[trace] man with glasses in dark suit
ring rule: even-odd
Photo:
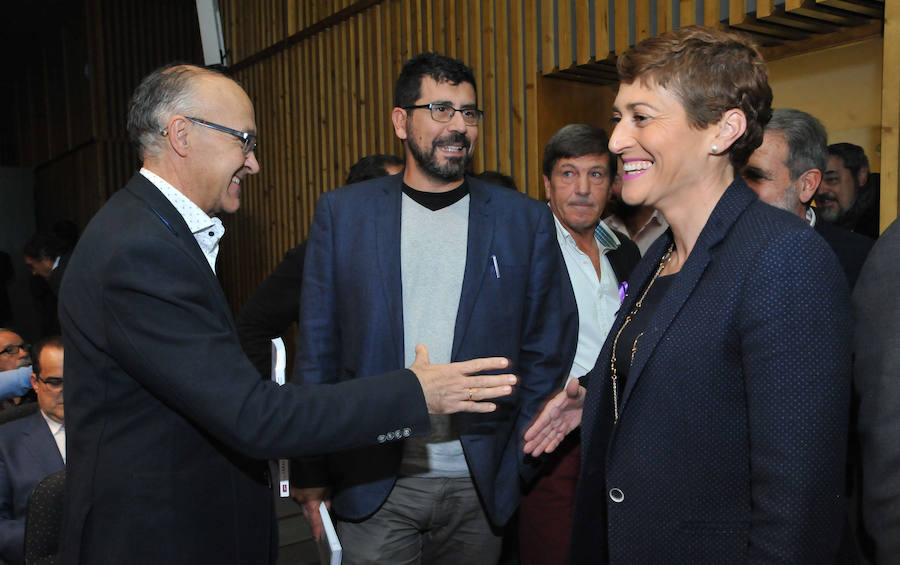
[[[24,564],[24,549],[25,517],[28,499],[35,484],[45,477],[65,467],[65,439],[63,389],[63,344],[59,335],[42,339],[34,348],[31,382],[37,396],[38,411],[0,426],[0,557],[10,565]]]

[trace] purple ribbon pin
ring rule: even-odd
[[[620,302],[620,304],[624,302],[628,289],[628,285],[627,281],[623,281],[618,287],[618,291]]]

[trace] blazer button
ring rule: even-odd
[[[379,443],[384,443],[386,440],[386,438],[384,434],[380,434],[379,436],[378,434],[377,441]]]
[[[609,492],[610,499],[614,502],[619,503],[624,500],[624,495],[623,491],[618,488],[612,488]]]
[[[411,435],[411,431],[410,428],[404,428],[403,431],[403,437],[405,438],[410,436]]]

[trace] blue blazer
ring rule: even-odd
[[[575,327],[574,312],[561,312],[561,283],[563,275],[552,217],[548,206],[515,191],[468,178],[470,197],[466,263],[452,346],[452,361],[491,356],[506,356],[520,379],[513,395],[497,401],[498,409],[492,414],[462,414],[454,416],[473,479],[489,518],[497,525],[505,524],[518,504],[520,462],[524,459],[520,446],[524,428],[564,375],[562,326]],[[316,210],[308,241],[301,305],[295,380],[316,383],[351,379],[404,366],[404,349],[416,344],[404,344],[400,254],[401,174],[340,188],[322,196]],[[375,513],[391,490],[401,458],[402,444],[350,451],[329,458],[326,473],[321,465],[300,478],[305,485],[330,484],[334,487],[333,508],[343,519],[358,520]],[[497,259],[500,277],[494,271],[492,256]]]
[[[834,562],[842,521],[842,498],[849,404],[851,343],[848,286],[841,267],[826,243],[799,218],[762,203],[739,178],[724,193],[640,340],[621,399],[619,423],[611,423],[611,386],[608,372],[612,338],[608,339],[588,380],[582,432],[582,467],[573,521],[572,562],[640,565],[645,563],[698,564],[778,563],[815,564]],[[650,248],[630,278],[631,287],[610,334],[614,334],[651,277],[672,237],[669,231]]]
[[[404,370],[346,385],[322,387],[281,386],[263,380],[241,349],[234,322],[222,288],[180,214],[154,185],[139,174],[115,194],[87,226],[72,257],[61,287],[60,314],[65,342],[67,453],[67,512],[64,524],[65,563],[193,564],[203,563],[259,565],[275,561],[277,529],[266,459],[312,454],[376,443],[379,436],[399,429],[414,436],[429,432],[429,421],[422,391],[413,373]]]
[[[0,557],[11,565],[24,563],[24,538],[27,501],[35,484],[48,475],[64,469],[64,463],[54,439],[45,420],[39,410],[31,415],[0,425]]]

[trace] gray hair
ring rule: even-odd
[[[788,148],[788,153],[785,164],[789,169],[791,180],[797,180],[806,170],[817,169],[824,173],[827,166],[828,156],[827,135],[824,127],[819,120],[807,113],[796,109],[776,109],[765,128],[765,132],[777,132],[783,135]]]
[[[134,92],[128,109],[127,126],[129,136],[141,158],[158,155],[163,145],[162,135],[169,117],[175,114],[191,115],[196,108],[194,82],[194,78],[203,73],[221,74],[214,71],[191,65],[175,63],[157,69],[144,78]]]

